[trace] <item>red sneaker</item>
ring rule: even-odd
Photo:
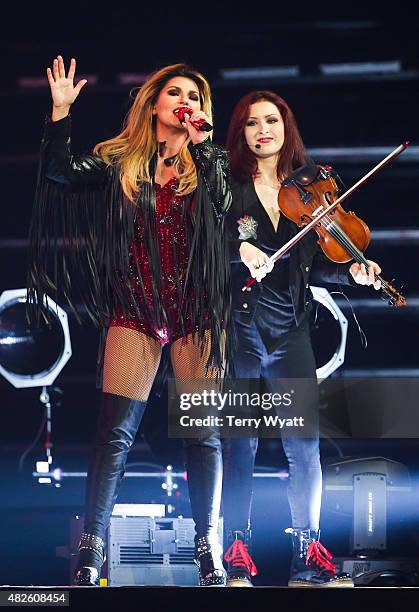
[[[224,558],[227,563],[227,586],[236,587],[251,587],[253,586],[251,578],[257,575],[258,571],[254,562],[248,551],[247,545],[240,539],[237,537],[225,553]]]
[[[288,587],[353,587],[354,585],[352,578],[349,574],[336,572],[336,567],[332,561],[332,555],[319,541],[320,530],[305,530],[287,529],[286,532],[292,534],[293,554],[290,574],[290,578],[288,582]]]

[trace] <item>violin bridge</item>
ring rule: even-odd
[[[313,217],[317,216],[319,213],[323,211],[323,205],[320,205],[312,214]]]

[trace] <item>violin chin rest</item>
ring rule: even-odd
[[[321,166],[314,164],[308,164],[298,168],[291,173],[286,177],[286,181],[294,181],[300,185],[308,185],[312,183],[317,177],[321,169]]]

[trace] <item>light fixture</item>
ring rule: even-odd
[[[323,352],[327,350],[329,355],[332,350],[330,358],[322,365],[318,366],[316,371],[319,384],[332,374],[338,368],[344,363],[346,345],[348,321],[331,295],[325,288],[314,286],[310,286],[314,299],[326,309],[331,314],[338,325],[337,334],[335,329],[330,330],[330,324],[322,321],[320,333],[318,334],[318,343],[314,337],[313,345],[313,349],[318,361],[319,354],[324,358]],[[320,344],[325,344],[325,338],[329,344],[329,341],[339,335],[336,347],[329,348],[324,346],[320,347]]]
[[[46,295],[44,303],[50,315],[47,322],[43,316],[39,316],[39,324],[29,323],[28,318],[27,289],[17,289],[4,291],[0,297],[0,374],[16,388],[42,387],[39,399],[45,410],[45,443],[46,461],[36,461],[36,476],[39,484],[50,484],[60,488],[61,470],[53,466],[51,432],[52,410],[53,404],[50,392],[51,386],[72,355],[67,313]],[[31,445],[22,456],[22,465],[23,459],[32,447]],[[33,303],[30,308],[37,308]]]
[[[46,303],[51,316],[48,324],[42,322],[38,327],[28,325],[27,317],[27,293],[26,289],[5,290],[0,297],[0,374],[16,388],[22,388],[52,385],[56,378],[72,355],[67,313],[47,296]]]
[[[251,79],[253,80],[283,78],[289,78],[298,77],[300,74],[299,66],[295,65],[291,65],[287,66],[264,66],[256,67],[234,68],[226,68],[220,70],[220,75],[223,80],[234,81],[238,81]]]

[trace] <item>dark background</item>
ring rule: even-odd
[[[356,326],[343,299],[338,301],[350,323],[345,363],[337,374],[397,377],[419,374],[417,239],[393,231],[385,241],[381,230],[419,230],[418,196],[419,18],[401,3],[388,9],[362,3],[362,8],[309,5],[282,9],[280,17],[266,6],[252,6],[262,23],[241,23],[232,8],[222,7],[223,24],[208,17],[214,7],[153,6],[140,8],[124,3],[110,11],[91,3],[74,2],[64,7],[53,5],[11,7],[2,27],[0,100],[2,145],[0,155],[2,194],[0,242],[2,290],[25,287],[25,250],[44,118],[51,108],[48,88],[31,80],[45,76],[45,69],[57,54],[78,59],[78,76],[93,75],[73,108],[73,150],[89,150],[95,143],[117,133],[129,105],[131,85],[120,85],[120,74],[146,74],[166,64],[185,61],[202,71],[212,83],[216,141],[223,144],[231,111],[240,97],[252,89],[273,89],[286,99],[295,113],[305,143],[319,161],[332,164],[349,187],[381,158],[370,147],[385,147],[382,157],[404,140],[410,140],[412,148],[356,193],[346,205],[367,222],[374,235],[366,256],[381,263],[384,277],[403,285],[409,305],[401,311],[387,306],[370,287],[347,290],[368,340],[367,351],[362,348]],[[38,389],[17,390],[0,378],[2,417],[0,423],[0,466],[1,488],[0,523],[0,584],[62,584],[67,581],[68,561],[55,558],[55,547],[68,543],[69,517],[82,512],[84,479],[64,479],[61,488],[38,484],[32,475],[36,459],[44,459],[44,432],[19,469],[19,459],[35,438],[43,416]],[[78,327],[70,317],[73,356],[55,382],[62,392],[60,405],[53,408],[53,463],[67,471],[85,471],[98,408],[99,393],[95,388],[97,330]],[[419,444],[415,438],[400,440],[354,440],[322,441],[322,454],[325,465],[343,456],[383,456],[407,465],[412,478],[412,493],[389,495],[389,556],[417,556],[419,530],[417,473]],[[256,479],[254,509],[255,559],[260,571],[259,584],[285,584],[290,545],[281,531],[290,524],[285,481]],[[141,433],[130,456],[131,468],[161,469],[169,463],[177,470],[184,469],[180,441],[166,439],[166,398],[153,393]],[[323,541],[336,554],[347,555],[352,513],[338,513],[326,491],[322,513]],[[298,65],[301,76],[228,82],[222,78],[222,69]],[[320,64],[399,61],[398,72],[324,77]],[[159,482],[131,478],[124,481],[120,501],[134,502],[167,501]],[[262,441],[257,464],[258,472],[286,469],[286,461],[279,440]],[[180,480],[174,513],[189,514],[185,483]],[[315,336],[318,356],[328,350],[324,339],[335,333],[325,328]],[[189,13],[198,19],[198,23],[187,23]]]

